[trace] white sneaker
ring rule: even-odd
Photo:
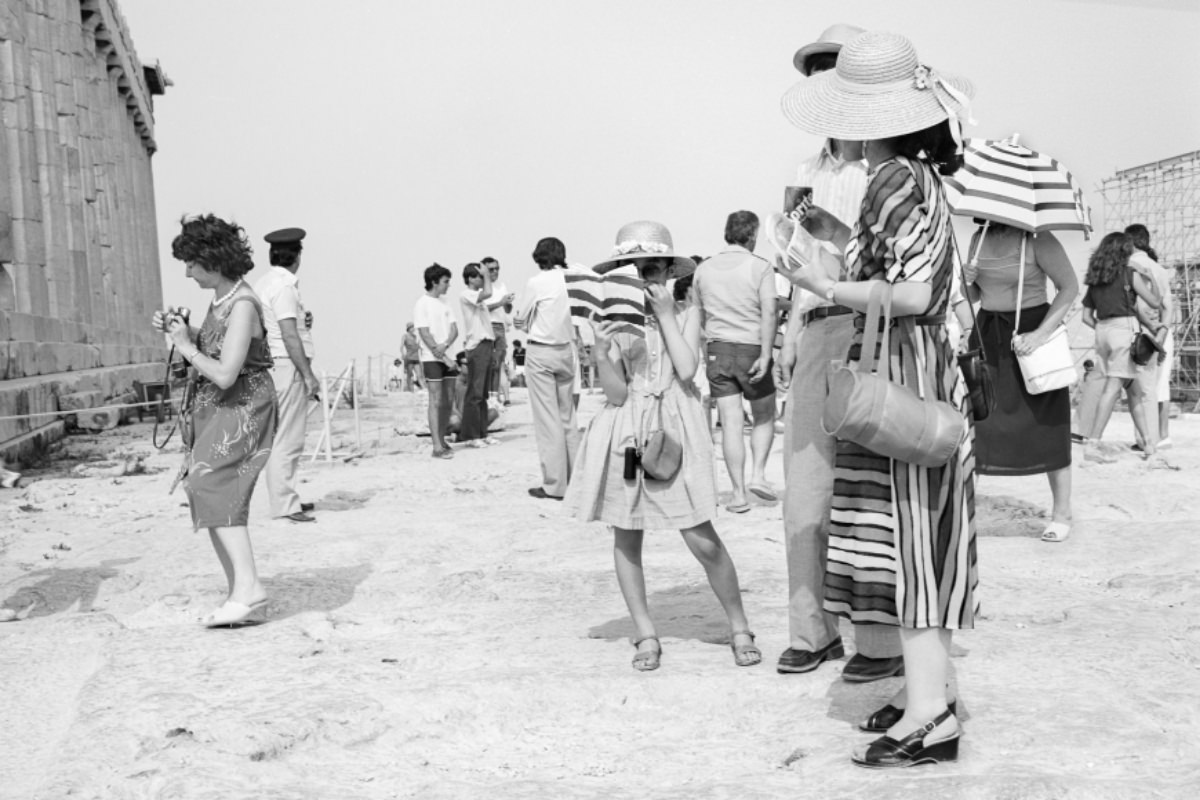
[[[1170,437],[1167,437],[1160,440],[1157,445],[1159,449],[1163,449],[1171,447],[1172,443]]]
[[[17,482],[21,479],[21,474],[16,472],[5,469],[0,469],[0,487],[5,488],[16,488]]]

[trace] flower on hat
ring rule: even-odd
[[[613,257],[636,254],[667,254],[671,253],[671,247],[664,243],[660,242],[655,242],[635,241],[632,240],[619,242],[613,249],[611,256]]]
[[[923,65],[918,65],[914,71],[914,86],[919,90],[929,89],[930,69]]]

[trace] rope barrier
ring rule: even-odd
[[[57,417],[74,414],[83,414],[100,411],[113,410],[121,410],[140,407],[155,408],[159,406],[160,402],[166,405],[178,406],[180,399],[172,399],[138,402],[83,408],[72,410],[64,410],[32,413],[19,415],[6,415],[0,416],[0,422],[14,420],[29,419],[48,416]]]

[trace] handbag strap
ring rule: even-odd
[[[975,338],[981,357],[986,358],[986,354],[982,334],[979,329],[977,317],[974,306],[969,294],[969,285],[966,278],[965,268],[955,240],[955,255],[958,259],[959,271],[959,276],[962,283],[963,293],[963,298],[968,306],[972,322],[971,333]],[[990,222],[985,220],[971,260],[972,265],[977,265],[980,251]]]
[[[876,344],[879,344],[883,355],[883,377],[887,379],[891,361],[888,357],[889,333],[891,318],[890,308],[891,304],[892,286],[887,280],[873,280],[869,295],[868,306],[864,331],[863,350],[860,355],[859,370],[865,373],[871,373],[877,371]],[[882,328],[882,337],[880,337],[880,322],[881,318],[883,323]]]
[[[1013,341],[1019,334],[1019,330],[1023,299],[1023,291],[1025,267],[1026,243],[1028,235],[1023,231],[1020,247],[1020,259],[1018,265],[1018,286],[1015,313],[1015,319],[1013,331]]]

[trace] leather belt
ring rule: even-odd
[[[946,321],[946,314],[935,314],[915,317],[914,321],[915,325],[922,326],[931,326],[944,325]]]
[[[836,316],[844,315],[853,313],[853,309],[839,305],[831,305],[817,308],[804,313],[802,317],[803,324],[807,325],[816,320]]]

